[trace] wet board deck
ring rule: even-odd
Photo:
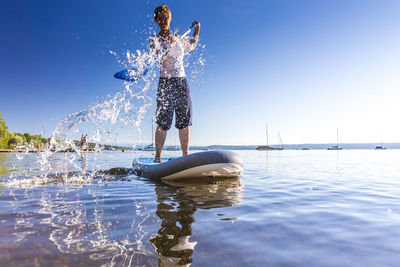
[[[141,157],[137,159],[142,163],[147,164],[160,164],[158,163],[152,162],[154,161],[154,157]],[[175,157],[164,157],[166,158],[161,158],[161,163],[177,158]]]

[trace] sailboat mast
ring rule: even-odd
[[[338,127],[337,129],[337,147],[339,147],[338,144],[339,138]]]
[[[152,120],[152,143],[151,143],[153,146],[154,142],[153,143],[154,140],[154,128],[153,130],[154,124],[154,117]]]

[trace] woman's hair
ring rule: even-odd
[[[167,12],[169,15],[170,16],[171,16],[171,12],[167,5],[164,4],[158,7],[154,10],[154,21],[157,22],[161,13]]]

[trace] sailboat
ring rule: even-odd
[[[308,144],[307,139],[306,137],[306,140],[304,141],[306,141],[304,145],[301,149],[302,150],[310,150],[309,146],[306,144]]]
[[[381,145],[380,146],[376,146],[375,149],[378,150],[384,150],[387,148],[383,146],[382,138],[382,134],[381,136]]]
[[[156,150],[154,144],[154,118],[152,121],[152,143],[149,145],[143,148],[144,151],[154,151]]]
[[[274,149],[279,150],[283,150],[284,149],[281,136],[279,132],[278,133],[278,138],[280,143],[280,147]]]
[[[268,128],[266,123],[266,145],[262,145],[257,147],[256,150],[274,150],[274,148],[269,146],[268,143]]]
[[[266,137],[267,145],[258,146],[256,149],[257,150],[281,150],[285,149],[283,147],[282,140],[280,134],[279,132],[278,134],[278,139],[280,140],[281,146],[279,147],[275,147],[269,146],[268,141],[268,128],[266,123]]]
[[[341,146],[340,148],[339,145],[339,136],[338,127],[337,130],[337,145],[334,145],[327,148],[329,150],[342,150]]]

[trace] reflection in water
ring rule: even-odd
[[[215,180],[215,179],[206,178],[194,181],[166,181],[165,184],[157,184],[156,188],[157,200],[158,203],[156,213],[161,220],[161,227],[157,234],[152,237],[150,241],[155,247],[156,251],[159,256],[159,266],[191,265],[192,260],[192,255],[197,242],[189,240],[192,234],[192,225],[195,220],[194,214],[198,208],[206,209],[226,207],[237,205],[241,202],[243,187],[240,178]]]
[[[150,245],[144,246],[144,240],[148,240],[150,234],[143,227],[150,217],[143,209],[134,198],[125,199],[118,195],[112,201],[121,201],[122,205],[110,205],[105,197],[107,193],[99,187],[91,187],[86,190],[80,186],[69,186],[55,191],[50,187],[38,187],[31,189],[14,191],[13,189],[9,191],[9,196],[13,196],[10,209],[6,216],[0,217],[4,227],[0,231],[0,235],[9,240],[8,244],[0,242],[0,250],[4,252],[0,257],[0,265],[5,264],[9,266],[20,263],[27,259],[34,260],[43,265],[68,265],[99,266],[103,264],[107,266],[119,266],[154,265],[156,261]],[[28,206],[23,205],[27,198],[31,204]]]
[[[195,212],[198,208],[207,209],[238,205],[241,201],[243,188],[240,179],[213,180],[209,179],[194,182],[178,182],[170,181],[166,183],[137,180],[130,182],[122,182],[134,177],[127,175],[119,181],[109,181],[108,186],[95,184],[89,185],[48,186],[20,189],[6,188],[8,194],[2,195],[10,204],[0,216],[1,225],[0,234],[8,243],[0,242],[0,262],[9,265],[17,264],[29,259],[44,265],[61,265],[150,266],[157,265],[157,257],[154,253],[153,245],[158,256],[158,266],[190,265],[196,242],[191,240]],[[142,196],[140,190],[147,190],[153,186],[156,188],[157,207],[151,190]],[[138,186],[142,187],[136,192],[131,189]],[[121,179],[117,174],[116,179]],[[122,187],[120,183],[126,183]]]
[[[81,166],[80,166],[82,171],[86,171],[88,168],[88,152],[83,152],[82,151],[80,160],[81,162]]]
[[[11,172],[9,169],[7,162],[7,154],[5,153],[0,153],[0,176],[5,175],[6,175]]]

